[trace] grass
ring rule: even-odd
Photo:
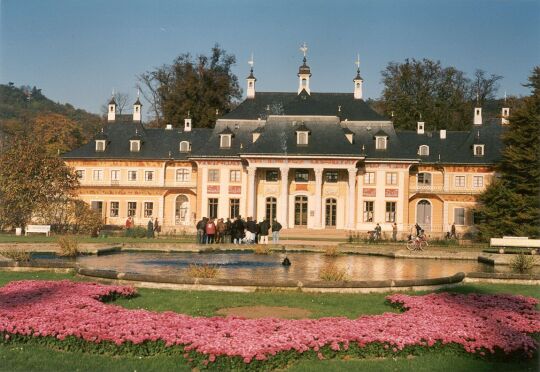
[[[195,243],[195,236],[191,236],[168,237],[161,237],[150,239],[144,238],[122,237],[103,237],[93,238],[86,236],[76,236],[75,240],[79,243],[96,243],[111,244],[134,243],[142,243],[146,244],[151,243]],[[46,237],[45,235],[17,236],[8,234],[0,234],[0,243],[57,243],[59,235]]]
[[[192,278],[214,278],[218,275],[219,271],[219,267],[213,265],[209,265],[203,264],[202,265],[196,264],[190,264],[186,271],[188,276]]]
[[[271,291],[248,293],[239,293],[200,291],[178,291],[140,288],[138,297],[130,299],[119,299],[115,303],[126,308],[159,311],[173,311],[194,316],[215,316],[218,309],[226,307],[259,305],[300,307],[312,311],[312,318],[339,316],[355,318],[363,314],[377,314],[399,311],[385,304],[385,294],[317,294],[294,292],[275,292]],[[154,357],[142,358],[123,356],[108,356],[74,352],[59,351],[43,347],[30,347],[14,344],[0,345],[0,371],[127,371],[162,371],[175,370],[186,371],[190,369],[179,361],[179,357],[162,355]],[[322,361],[304,360],[290,367],[289,371],[340,371],[351,370],[384,371],[446,371],[451,366],[454,371],[536,371],[539,361],[537,352],[535,360],[515,360],[507,362],[479,359],[471,355],[455,354],[450,351],[439,350],[409,359],[401,358],[336,360]],[[498,284],[474,284],[461,285],[447,290],[462,293],[503,293],[520,294],[540,299],[540,292],[537,286]],[[49,272],[22,272],[0,271],[0,286],[14,280],[32,279],[47,280],[87,280],[68,274],[60,274]]]

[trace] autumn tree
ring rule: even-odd
[[[154,115],[158,126],[162,127],[166,124],[180,125],[189,114],[193,120],[193,127],[210,127],[216,122],[217,117],[231,110],[235,100],[241,98],[241,90],[238,83],[238,79],[233,73],[231,68],[236,62],[234,55],[227,54],[217,43],[212,49],[210,55],[198,55],[194,58],[190,53],[183,54],[176,58],[171,65],[164,65],[152,71],[147,71],[139,76],[139,83],[143,97],[150,103],[150,110]]]
[[[75,122],[64,115],[51,113],[47,113],[36,116],[32,121],[32,131],[33,141],[38,141],[42,143],[47,153],[53,155],[66,152],[74,149],[82,144],[83,140],[80,126]]]
[[[522,105],[514,111],[509,119],[510,123],[502,138],[504,146],[501,159],[496,168],[500,177],[488,187],[479,199],[481,206],[479,210],[481,221],[478,225],[482,237],[486,239],[506,235],[540,237],[540,66],[536,66],[529,78],[529,83],[524,85],[532,89],[532,94],[524,99]]]
[[[502,77],[495,75],[488,76],[483,70],[477,70],[473,81],[467,78],[463,72],[453,67],[443,67],[440,62],[427,59],[418,60],[414,59],[406,59],[404,63],[390,62],[382,73],[382,81],[384,85],[381,106],[384,113],[393,119],[395,126],[400,129],[415,129],[417,121],[425,121],[432,128],[455,130],[467,130],[471,122],[472,109],[478,92],[483,100],[492,98],[498,89],[497,81]]]
[[[0,156],[0,226],[21,227],[25,226],[36,212],[48,208],[59,200],[66,200],[73,195],[75,188],[79,185],[75,174],[59,157],[49,154],[41,143],[28,137],[16,137],[5,152]]]

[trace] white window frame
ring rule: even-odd
[[[464,226],[466,225],[466,209],[463,207],[454,207],[454,221],[455,225]],[[462,210],[463,212],[463,223],[459,223],[462,221],[458,221],[456,217],[457,217],[457,212],[458,210]]]
[[[484,156],[485,152],[484,145],[482,144],[475,144],[473,147],[473,155],[476,156]],[[481,150],[479,152],[481,153],[477,153],[477,149]]]
[[[397,185],[398,183],[398,173],[396,172],[386,172],[386,185]]]
[[[432,185],[433,177],[431,173],[429,172],[419,172],[417,175],[416,179],[417,181],[417,186],[430,186]],[[419,178],[420,174],[430,175],[429,176],[429,182],[427,183],[423,182],[421,183],[419,182]],[[426,178],[427,177],[424,177],[424,181]]]
[[[137,213],[138,203],[135,201],[128,201],[126,205],[127,205],[126,211],[128,218],[129,216],[136,217]],[[134,203],[135,207],[134,212],[133,214],[130,214],[130,207],[129,209],[130,203]]]
[[[418,155],[423,156],[429,156],[429,146],[427,145],[420,145],[418,151]]]
[[[113,218],[119,217],[120,215],[120,202],[115,200],[116,201],[110,201],[109,206],[109,216]],[[113,203],[117,203],[117,212],[116,216],[113,216],[111,212],[112,212],[113,207]]]
[[[371,223],[375,221],[375,201],[373,200],[364,200],[362,204],[362,216],[363,222],[367,222]],[[372,210],[367,212],[366,207],[367,203],[372,203]],[[369,218],[369,214],[367,213],[371,213],[371,219]]]
[[[295,134],[297,134],[297,145],[301,145],[304,146],[309,144],[309,132],[305,131],[299,131]]]
[[[377,136],[375,137],[376,141],[376,150],[386,150],[387,148],[387,137],[385,136]]]
[[[395,201],[386,201],[385,204],[385,222],[390,222],[392,223],[396,221],[397,207],[397,202]],[[387,211],[389,203],[394,205],[394,210],[392,211]]]
[[[191,149],[190,143],[187,141],[181,141],[179,145],[179,151],[182,152],[189,152]]]
[[[466,176],[464,175],[455,175],[454,178],[454,187],[463,188],[466,186]]]
[[[232,183],[237,183],[241,182],[241,171],[236,169],[233,169],[229,171],[229,181]],[[234,177],[233,175],[234,173]]]
[[[154,174],[156,173],[152,170],[148,170],[144,172],[144,178],[146,182],[153,182],[155,179]]]
[[[120,174],[121,176],[120,170],[111,170],[110,175],[111,181],[120,181]]]
[[[130,140],[130,152],[139,152],[140,150],[140,140]]]
[[[481,176],[477,175],[473,176],[473,187],[475,187],[479,188],[484,186],[484,176],[480,175]]]
[[[224,134],[220,135],[220,147],[223,148],[230,148],[232,145],[232,135],[230,134]]]
[[[143,218],[152,218],[154,215],[154,202],[152,201],[144,201],[143,204]],[[147,210],[151,210],[151,214],[147,214]],[[148,209],[147,206],[150,205],[153,207],[150,209]]]
[[[103,181],[104,177],[104,173],[102,169],[97,169],[93,170],[93,180],[96,181]]]
[[[191,169],[187,168],[177,168],[175,174],[175,178],[176,182],[189,182],[191,178]],[[181,176],[183,177],[178,177]]]
[[[133,182],[137,181],[137,176],[138,178],[137,172],[138,174],[137,170],[129,170],[128,173],[128,181]],[[135,175],[133,178],[132,175]]]
[[[365,172],[363,178],[364,185],[374,185],[376,182],[376,173],[374,172]],[[372,178],[371,176],[372,174]]]
[[[106,148],[106,140],[96,140],[96,152],[104,152]]]
[[[220,182],[220,170],[218,169],[208,169],[208,182],[212,182],[216,183]],[[218,177],[213,177],[216,176]]]

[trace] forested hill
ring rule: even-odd
[[[102,119],[99,115],[93,114],[81,109],[77,109],[68,103],[64,104],[58,103],[53,101],[42,94],[41,89],[34,87],[25,86],[17,87],[11,84],[8,85],[0,84],[0,130],[12,134],[31,125],[45,115],[53,114],[56,119],[60,121],[71,121],[78,127],[81,137],[85,139],[91,137],[102,124]]]

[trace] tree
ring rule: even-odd
[[[467,130],[471,122],[472,111],[477,91],[483,100],[492,99],[498,88],[497,81],[502,77],[495,75],[488,76],[483,70],[476,70],[474,83],[470,81],[463,72],[453,67],[443,67],[440,62],[427,59],[420,60],[412,59],[406,59],[404,63],[390,62],[382,73],[382,80],[384,87],[381,105],[384,113],[388,116],[392,116],[396,127],[400,129],[415,129],[417,121],[425,121],[432,129]]]
[[[79,183],[73,170],[66,166],[59,157],[48,154],[43,145],[31,138],[19,136],[14,139],[10,146],[0,157],[0,226],[21,227],[26,225],[37,211],[48,208],[57,201],[66,199],[72,196]]]
[[[212,48],[210,56],[198,55],[195,59],[189,53],[183,54],[176,58],[171,65],[164,65],[152,71],[147,71],[139,76],[140,87],[144,98],[150,103],[151,110],[154,114],[157,125],[162,127],[166,124],[180,125],[188,115],[192,118],[194,127],[210,127],[216,120],[218,116],[228,112],[232,109],[235,99],[241,98],[241,90],[238,83],[238,79],[232,72],[231,67],[235,64],[236,60],[234,56],[228,54],[217,44]]]
[[[501,159],[496,168],[500,176],[498,180],[488,187],[479,199],[481,205],[479,211],[483,221],[477,226],[485,239],[495,236],[510,235],[540,237],[540,66],[536,66],[529,80],[529,84],[524,85],[532,88],[532,94],[524,99],[522,105],[511,114],[509,127],[504,133],[502,137],[504,148]]]
[[[33,119],[32,126],[32,130],[34,138],[40,141],[44,146],[48,154],[54,155],[72,150],[81,145],[83,140],[80,127],[77,123],[65,116],[60,114],[47,113],[45,114],[40,114]]]

